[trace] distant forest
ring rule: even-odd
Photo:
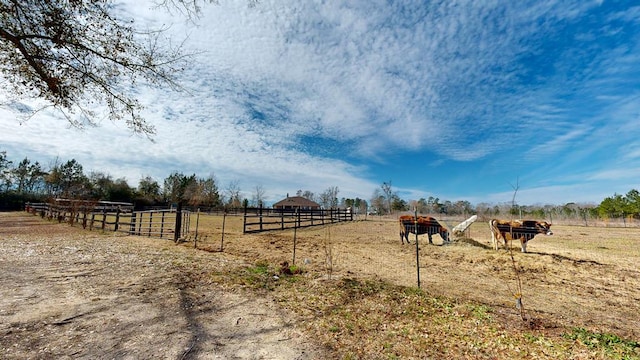
[[[214,209],[237,209],[246,206],[260,206],[264,204],[265,190],[260,185],[253,188],[250,196],[244,196],[237,181],[232,181],[223,188],[213,175],[203,178],[178,172],[170,173],[161,184],[150,177],[141,177],[137,187],[131,187],[125,178],[114,178],[109,174],[98,172],[85,173],[81,164],[74,159],[66,161],[55,159],[46,166],[26,158],[19,162],[10,161],[5,150],[0,152],[0,210],[23,210],[25,202],[45,202],[57,198],[126,202],[133,203],[137,209],[161,206],[167,207],[177,203],[185,206]],[[450,216],[465,216],[476,214],[485,218],[497,217],[574,220],[579,222],[604,221],[611,219],[640,219],[640,191],[633,189],[624,195],[615,194],[602,200],[599,205],[574,203],[539,205],[521,205],[516,202],[496,204],[483,203],[473,204],[467,201],[449,201],[433,197],[417,199],[401,199],[388,180],[375,190],[370,199],[338,198],[339,186],[332,186],[320,193],[304,190],[297,190],[296,195],[315,201],[325,208],[352,207],[358,214],[385,215],[416,210],[420,213]]]

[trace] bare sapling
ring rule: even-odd
[[[327,276],[329,280],[331,280],[333,271],[334,263],[333,245],[331,237],[331,224],[325,228],[325,236],[323,241],[323,245],[325,253],[325,268],[327,272]]]
[[[516,301],[516,307],[519,311],[521,319],[524,321],[526,320],[526,315],[524,307],[522,300],[522,282],[519,270],[513,254],[513,250],[512,246],[507,246],[510,255],[511,261],[515,276],[516,276],[517,286],[516,292],[512,292],[514,297]],[[515,186],[511,185],[514,190],[512,201],[512,209],[516,208],[515,207],[515,201],[517,192],[519,188],[519,181],[517,180]],[[505,245],[509,245],[507,240],[505,237]]]

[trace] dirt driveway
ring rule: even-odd
[[[174,245],[171,241],[85,232],[78,236],[80,230],[67,225],[43,221],[31,215],[16,213],[0,213],[0,354],[1,359],[150,359],[324,359],[326,354],[301,332],[294,320],[283,312],[268,298],[222,288],[203,275],[217,269],[242,265],[242,261],[227,254],[212,254]]]

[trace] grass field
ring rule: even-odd
[[[467,237],[446,245],[435,235],[433,246],[421,235],[419,245],[420,289],[417,285],[415,237],[411,236],[412,245],[401,245],[396,221],[376,219],[311,228],[247,235],[242,234],[242,217],[200,215],[191,217],[191,235],[182,244],[167,246],[173,242],[132,236],[118,237],[118,246],[131,248],[124,257],[127,266],[138,258],[146,267],[160,260],[144,260],[150,248],[161,256],[163,273],[179,272],[181,278],[200,284],[189,287],[191,299],[205,298],[213,290],[209,287],[246,294],[257,303],[269,299],[294,318],[297,327],[304,329],[305,335],[328,352],[317,358],[366,359],[640,359],[640,229],[573,226],[553,226],[554,235],[537,237],[529,243],[527,255],[520,253],[516,243],[512,251],[491,249],[489,227],[484,221],[473,224]],[[91,242],[96,233],[74,229],[73,237]],[[118,268],[118,256],[111,254],[107,268]],[[111,238],[102,236],[94,246],[107,246]],[[198,317],[215,316],[205,309]],[[134,272],[128,271],[130,282],[136,282]],[[203,350],[194,358],[208,358]],[[146,250],[135,250],[143,240]],[[174,286],[167,280],[156,286]],[[516,308],[517,298],[521,299],[522,308]],[[161,292],[172,293],[170,287]],[[63,249],[71,246],[60,243]]]
[[[540,235],[530,242],[527,255],[519,252],[519,244],[513,244],[512,251],[491,249],[488,225],[484,222],[473,223],[468,238],[444,246],[439,236],[434,236],[435,245],[429,245],[425,236],[420,237],[420,262],[421,288],[417,289],[415,245],[401,245],[396,221],[364,221],[291,231],[249,235],[241,235],[241,218],[226,218],[224,244],[220,243],[223,218],[201,215],[198,228],[205,237],[197,247],[216,252],[223,245],[224,252],[240,256],[269,272],[277,273],[279,264],[285,261],[292,265],[294,236],[296,243],[296,264],[305,272],[287,287],[266,277],[260,288],[270,289],[293,311],[309,316],[314,312],[324,314],[312,327],[324,341],[355,349],[344,351],[345,357],[367,358],[372,352],[383,357],[439,356],[453,353],[457,356],[484,357],[498,356],[568,358],[640,358],[640,269],[640,229],[573,226],[555,226],[553,236]],[[516,309],[516,297],[521,297],[522,309]]]

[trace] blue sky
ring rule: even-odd
[[[499,203],[510,203],[516,183],[518,204],[598,203],[606,197],[640,188],[640,8],[627,1],[328,1],[261,1],[253,8],[248,1],[225,1],[205,7],[195,25],[142,1],[124,3],[124,8],[140,27],[169,26],[169,35],[197,54],[191,57],[191,66],[178,77],[188,91],[179,93],[166,89],[139,88],[139,98],[146,107],[144,115],[158,130],[153,143],[129,132],[124,124],[103,120],[98,128],[74,129],[54,112],[42,111],[27,121],[21,121],[0,96],[0,146],[14,162],[26,157],[45,163],[55,158],[79,160],[86,172],[101,171],[136,185],[143,176],[151,176],[160,182],[174,171],[206,177],[214,175],[222,188],[235,181],[249,199],[257,185],[263,188],[270,203],[301,189],[318,193],[337,185],[340,197],[368,199],[383,182],[391,181],[393,189],[406,201],[433,196],[442,200]]]

